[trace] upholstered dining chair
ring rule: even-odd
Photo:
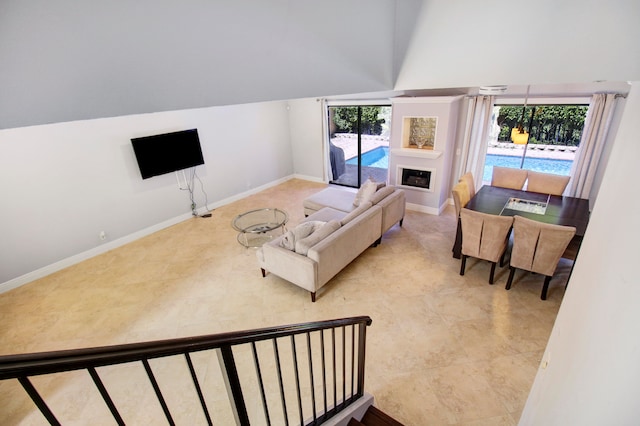
[[[521,269],[545,275],[545,279],[541,295],[541,300],[546,300],[550,280],[554,274],[559,261],[576,232],[576,228],[567,226],[547,224],[515,215],[513,227],[514,236],[510,262],[510,272],[505,289],[510,290],[516,269]]]
[[[466,173],[460,177],[459,182],[466,182],[469,193],[469,197],[472,198],[475,196],[476,189],[474,180],[472,172],[468,172]]]
[[[502,260],[506,250],[508,242],[508,237],[512,226],[513,220],[513,216],[503,216],[493,215],[462,208],[460,214],[462,230],[462,255],[460,275],[464,275],[466,264],[466,260],[469,256],[481,259],[486,260],[492,263],[489,280],[489,284],[493,284],[496,264],[498,260]]]
[[[528,171],[527,191],[528,191],[561,196],[569,182],[571,176],[564,176],[553,174],[544,173],[532,171]]]
[[[469,190],[465,182],[459,182],[453,187],[452,191],[452,195],[454,202],[456,213],[456,218],[460,217],[460,210],[470,201],[470,197]]]
[[[491,185],[494,186],[511,189],[522,190],[524,184],[527,179],[528,171],[525,169],[517,169],[497,166],[493,166],[493,169]]]

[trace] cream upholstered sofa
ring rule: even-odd
[[[378,183],[376,191],[368,199],[374,205],[382,207],[382,219],[381,236],[398,222],[401,227],[405,212],[406,203],[404,190],[390,186],[381,186]],[[355,193],[334,187],[329,187],[309,197],[303,201],[304,212],[307,216],[315,213],[326,207],[343,212],[348,213],[352,212],[356,207],[354,203],[357,196]]]
[[[341,189],[328,188],[333,195],[334,207],[325,206],[309,214],[301,224],[277,238],[263,245],[256,254],[264,278],[267,271],[309,291],[313,302],[316,300],[316,292],[327,283],[345,267],[369,247],[380,242],[382,234],[397,222],[401,223],[404,216],[404,191],[393,188],[377,193],[378,197],[370,197],[354,205],[355,194]],[[311,234],[295,234],[304,227],[310,229],[315,228]],[[395,217],[395,221],[386,227],[384,222],[385,208],[388,221]],[[307,208],[307,204],[305,199],[305,214],[313,211]],[[335,207],[349,208],[349,212]],[[310,227],[304,223],[315,225]],[[389,197],[394,196],[383,203]]]

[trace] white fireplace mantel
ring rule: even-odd
[[[391,150],[392,153],[397,156],[410,157],[420,158],[435,159],[439,158],[443,153],[442,151],[431,150],[414,148],[396,148]]]

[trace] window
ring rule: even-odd
[[[515,168],[522,168],[547,173],[552,173],[562,175],[570,175],[573,163],[581,138],[588,106],[584,104],[548,104],[530,105],[523,109],[524,104],[502,104],[496,102],[493,112],[493,127],[489,137],[483,177],[483,182],[490,182],[494,165]],[[528,143],[523,145],[514,144],[510,139],[512,129],[520,123],[529,134]]]

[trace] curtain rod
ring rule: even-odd
[[[628,95],[623,93],[607,92],[596,92],[588,94],[547,94],[529,95],[528,98],[530,99],[543,98],[580,98],[589,97],[595,94],[599,93],[610,94],[614,94],[616,98],[624,98],[626,99]],[[497,98],[521,98],[525,95],[521,94],[499,95],[479,95],[465,95],[465,99],[475,98],[480,96],[485,97],[493,96]]]

